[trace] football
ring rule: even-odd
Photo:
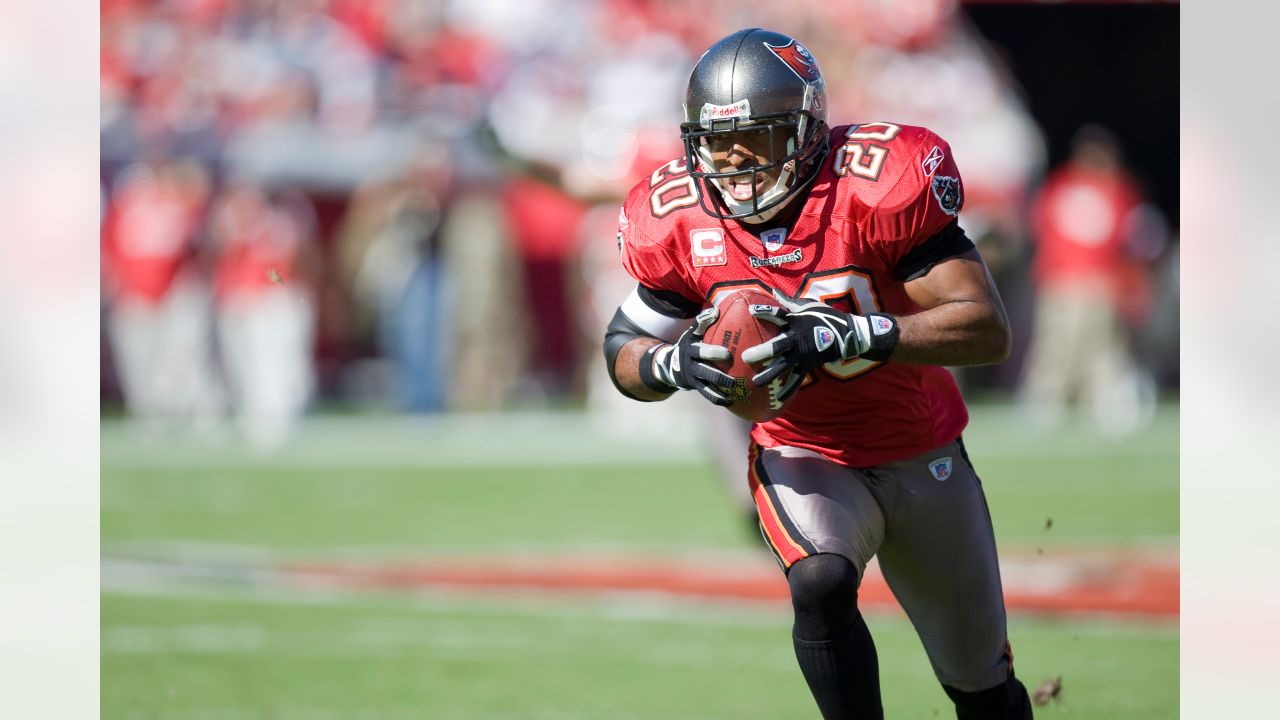
[[[729,350],[732,359],[710,363],[735,378],[735,385],[727,391],[734,403],[727,408],[739,417],[754,422],[770,421],[782,414],[786,404],[776,396],[790,376],[790,372],[784,373],[765,387],[755,387],[750,379],[763,369],[763,365],[752,366],[741,360],[741,353],[745,349],[770,340],[781,332],[782,328],[772,323],[759,320],[750,313],[750,305],[755,304],[778,305],[773,296],[762,289],[747,288],[735,291],[719,303],[719,318],[705,331],[703,343],[721,345]]]

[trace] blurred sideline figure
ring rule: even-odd
[[[527,354],[529,332],[523,318],[510,308],[523,306],[524,284],[502,204],[502,186],[490,172],[480,172],[464,177],[452,151],[440,140],[423,138],[409,167],[391,176],[371,178],[358,187],[335,235],[335,259],[341,283],[350,293],[349,333],[356,344],[370,336],[378,357],[360,361],[358,394],[376,396],[380,402],[399,410],[418,413],[491,410],[505,406],[513,397]]]
[[[517,254],[510,240],[506,219],[502,211],[500,191],[490,180],[472,182],[452,205],[442,233],[442,264],[457,302],[465,305],[465,312],[452,312],[452,373],[448,401],[450,409],[464,412],[489,411],[506,407],[517,394],[522,370],[528,365],[531,329],[524,316],[511,310],[524,304],[525,291]]]
[[[519,392],[523,399],[537,401],[553,400],[571,395],[579,378],[577,371],[582,354],[572,319],[572,307],[569,296],[573,272],[579,261],[572,251],[576,236],[575,231],[587,211],[582,202],[565,192],[557,173],[542,178],[538,168],[524,170],[505,183],[501,197],[503,214],[521,265],[519,274],[525,293],[515,306],[525,308],[522,319],[530,327],[528,366]]]
[[[192,260],[210,189],[210,177],[199,163],[179,160],[129,165],[116,179],[102,238],[102,254],[109,335],[126,407],[149,431],[174,430],[216,431],[224,400],[222,388],[212,364],[209,288]]]
[[[372,311],[377,350],[390,363],[390,390],[399,409],[420,413],[439,412],[446,408],[449,373],[451,367],[452,331],[445,302],[453,294],[441,261],[441,234],[451,198],[452,168],[446,147],[428,142],[420,147],[411,166],[402,174],[387,181],[376,182],[360,192],[348,215],[349,224],[342,247],[346,263],[352,268],[352,288],[359,301]]]
[[[1162,220],[1150,205],[1144,204],[1139,186],[1124,168],[1121,150],[1112,133],[1097,125],[1086,125],[1075,135],[1069,159],[1051,173],[1033,199],[1032,216],[1035,244],[1032,271],[1035,293],[1033,336],[1020,392],[1021,403],[1035,429],[1049,429],[1064,420],[1069,403],[1077,399],[1101,431],[1118,434],[1133,431],[1149,421],[1154,414],[1155,386],[1150,372],[1136,363],[1131,345],[1132,333],[1150,313],[1153,298],[1147,267],[1166,244]]]
[[[314,387],[312,356],[315,332],[314,287],[314,218],[308,202],[300,195],[286,194],[273,203],[262,189],[249,184],[233,183],[220,194],[212,212],[211,227],[218,348],[231,399],[231,410],[244,437],[256,448],[267,450],[281,446],[302,416]]]

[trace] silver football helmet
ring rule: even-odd
[[[821,160],[827,155],[825,82],[814,58],[798,41],[782,34],[756,28],[741,30],[715,43],[703,54],[690,75],[685,104],[686,121],[680,126],[689,172],[699,183],[699,199],[703,210],[715,217],[767,220],[814,181]],[[767,162],[717,168],[713,153],[724,153],[737,142],[752,148],[755,155],[768,158]],[[761,179],[776,174],[776,182],[760,188]]]

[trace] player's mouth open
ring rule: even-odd
[[[753,177],[741,176],[732,177],[727,180],[727,189],[730,195],[736,200],[751,200],[757,191],[763,192],[767,177],[762,173],[755,173]]]

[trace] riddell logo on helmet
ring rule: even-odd
[[[782,46],[773,46],[766,42],[764,44],[771,52],[790,67],[801,79],[807,82],[813,82],[819,80],[820,74],[815,60],[808,50],[794,40]]]
[[[700,124],[706,126],[709,121],[719,120],[738,117],[750,117],[751,111],[749,99],[744,99],[736,103],[722,106],[706,102],[700,110]]]

